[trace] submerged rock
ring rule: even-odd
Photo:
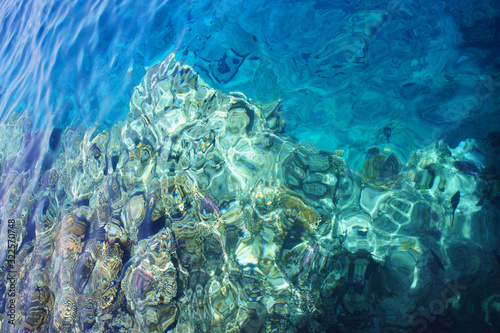
[[[349,168],[337,154],[317,150],[311,143],[301,143],[283,133],[280,101],[265,105],[248,99],[241,93],[226,94],[208,87],[192,69],[170,57],[150,68],[133,95],[127,120],[99,134],[96,125],[89,129],[62,129],[58,138],[65,145],[51,144],[51,149],[61,153],[51,168],[34,180],[39,186],[22,185],[33,197],[25,196],[19,186],[4,189],[4,197],[13,200],[0,203],[1,220],[8,221],[7,213],[16,214],[19,245],[32,241],[13,268],[21,273],[14,285],[21,314],[11,325],[2,312],[3,330],[67,331],[73,328],[95,331],[191,332],[362,331],[371,328],[400,327],[410,329],[415,310],[439,296],[443,286],[431,278],[437,273],[447,279],[460,278],[481,286],[481,271],[485,269],[477,258],[499,248],[499,233],[494,224],[474,225],[473,219],[483,207],[475,205],[486,185],[471,165],[456,162],[442,142],[413,154],[408,165],[403,165],[395,153],[369,148],[361,176]],[[444,269],[430,274],[430,250],[439,254]],[[485,300],[488,323],[496,314],[491,296],[480,294]],[[313,58],[318,62],[336,58],[335,53],[321,49]],[[459,189],[463,196],[459,207],[448,207],[449,198]],[[18,179],[5,170],[1,180]],[[5,281],[8,272],[3,268],[0,275]],[[484,216],[497,217],[495,210]]]

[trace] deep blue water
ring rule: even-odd
[[[265,102],[278,98],[283,99],[288,132],[303,140],[311,140],[324,150],[346,149],[348,161],[355,165],[357,155],[368,147],[385,142],[382,128],[389,125],[393,129],[391,141],[404,160],[411,151],[443,138],[453,147],[466,137],[483,137],[498,127],[498,82],[500,29],[498,23],[500,1],[253,1],[223,0],[211,1],[3,1],[0,5],[1,38],[0,53],[0,118],[3,123],[10,115],[26,111],[32,116],[33,129],[75,126],[83,123],[87,127],[98,121],[101,128],[107,128],[125,118],[132,91],[148,67],[172,52],[197,70],[209,85],[224,91],[239,91],[253,99]]]

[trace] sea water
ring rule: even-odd
[[[373,148],[394,152],[404,164],[412,153],[440,140],[454,148],[467,138],[483,139],[498,128],[500,29],[498,22],[500,3],[496,1],[256,1],[222,0],[213,1],[3,1],[0,5],[0,147],[0,198],[3,211],[7,209],[14,185],[28,197],[31,190],[49,183],[55,157],[50,154],[64,131],[90,128],[96,124],[99,131],[108,130],[125,119],[129,111],[133,90],[140,82],[148,68],[172,53],[180,60],[191,66],[209,86],[224,92],[241,92],[248,98],[265,103],[282,99],[286,134],[330,152],[342,149],[344,161],[360,172],[368,149]],[[17,117],[24,120],[21,132],[12,137],[4,125]],[[21,186],[11,183],[13,173],[27,175]],[[480,158],[469,152],[463,159],[480,164]],[[14,158],[6,159],[12,149],[19,150]],[[43,202],[37,209],[45,210]]]
[[[98,121],[101,128],[108,128],[125,117],[133,88],[144,74],[145,69],[171,52],[195,67],[210,85],[225,92],[240,91],[250,98],[264,102],[279,99],[284,100],[288,132],[303,140],[311,140],[322,149],[345,149],[355,155],[368,146],[383,143],[386,139],[381,130],[386,126],[393,128],[392,141],[402,155],[440,139],[446,139],[454,146],[467,137],[482,137],[495,128],[494,100],[498,93],[495,75],[498,50],[498,4],[494,1],[476,3],[470,1],[252,1],[105,1],[96,3],[88,1],[3,1],[0,12],[2,25],[0,80],[1,93],[0,116],[3,121],[13,114],[25,111],[32,117],[33,129],[74,126],[83,122],[87,127]]]

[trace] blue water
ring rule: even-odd
[[[347,161],[355,165],[357,155],[369,146],[384,144],[383,126],[393,128],[391,142],[404,160],[411,151],[445,138],[453,147],[466,137],[483,137],[498,127],[498,82],[500,29],[497,21],[500,5],[498,1],[252,1],[224,0],[219,1],[3,1],[0,5],[1,38],[0,53],[0,118],[3,123],[11,115],[25,111],[31,115],[33,129],[99,124],[101,128],[107,128],[125,118],[132,90],[139,82],[146,68],[172,52],[195,68],[209,85],[224,91],[241,91],[250,98],[264,102],[279,98],[283,100],[288,132],[303,141],[310,140],[323,150],[345,149]]]
[[[72,134],[67,129],[88,128],[97,123],[100,129],[107,129],[124,120],[128,114],[133,88],[139,84],[148,68],[171,53],[194,68],[210,87],[226,92],[240,92],[261,103],[282,99],[287,133],[302,141],[310,141],[321,150],[345,150],[343,157],[351,168],[359,170],[369,148],[376,146],[386,152],[395,152],[404,165],[412,152],[442,139],[453,148],[467,138],[483,138],[500,128],[500,1],[451,0],[447,1],[399,0],[312,0],[252,1],[234,0],[197,1],[191,0],[149,1],[143,0],[69,1],[2,0],[0,5],[0,206],[3,217],[11,210],[18,215],[25,214],[22,205],[34,204],[35,211],[45,213],[50,199],[43,197],[32,203],[32,193],[51,180],[55,153],[61,134]],[[23,129],[19,136],[10,136],[5,124],[20,115],[28,115],[30,120],[17,127]],[[75,158],[79,153],[68,149],[66,159]],[[27,240],[33,239],[35,230],[25,230]]]
[[[71,126],[83,122],[88,126],[97,121],[107,127],[124,118],[128,111],[128,104],[133,86],[137,85],[144,73],[144,66],[151,64],[172,50],[174,44],[181,40],[179,30],[185,23],[176,23],[184,14],[177,13],[179,5],[172,2],[129,1],[125,2],[61,1],[40,2],[36,1],[9,1],[1,3],[2,41],[1,51],[2,65],[0,69],[2,90],[1,113],[3,119],[12,114],[26,109],[33,117],[34,128]]]

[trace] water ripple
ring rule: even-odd
[[[3,37],[0,41],[0,118],[3,123],[10,116],[25,111],[31,115],[34,130],[99,124],[100,128],[108,128],[124,118],[128,111],[132,88],[139,82],[146,68],[172,51],[195,67],[210,86],[225,91],[241,91],[250,97],[264,102],[279,98],[285,101],[285,117],[290,121],[286,131],[298,137],[313,140],[322,149],[333,150],[338,148],[360,150],[377,143],[378,130],[392,121],[400,124],[394,134],[394,144],[406,145],[406,152],[420,148],[422,143],[442,138],[455,143],[470,135],[483,136],[494,128],[495,102],[499,97],[498,68],[499,33],[495,20],[499,9],[492,4],[469,1],[435,3],[422,1],[418,3],[401,0],[388,2],[266,1],[221,0],[209,2],[111,0],[99,2],[87,1],[9,1],[0,3],[0,25]]]

